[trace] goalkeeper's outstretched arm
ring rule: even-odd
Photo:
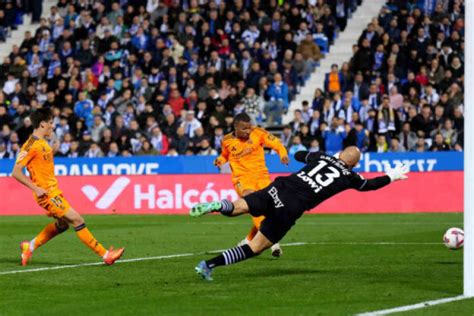
[[[408,178],[406,174],[409,172],[409,167],[406,165],[399,165],[394,168],[389,168],[384,176],[380,176],[372,179],[364,179],[361,175],[356,174],[353,181],[353,188],[359,191],[368,191],[377,190],[384,187],[392,182],[400,180],[404,180]]]

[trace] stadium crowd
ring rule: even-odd
[[[54,114],[56,138],[51,142],[57,156],[78,157],[149,155],[206,155],[218,153],[223,135],[231,131],[233,115],[247,112],[255,123],[268,127],[279,126],[291,100],[317,65],[359,4],[360,0],[234,1],[212,1],[184,0],[178,1],[138,0],[97,2],[86,0],[60,0],[47,17],[42,19],[35,33],[26,32],[21,46],[14,45],[10,54],[0,66],[0,158],[13,158],[32,130],[29,113],[40,107],[50,107]],[[378,19],[374,19],[355,46],[353,59],[326,75],[325,89],[317,89],[312,103],[304,102],[302,110],[295,111],[293,123],[283,128],[281,139],[291,152],[301,149],[337,151],[344,146],[354,144],[365,150],[385,151],[462,149],[463,55],[463,1],[440,1],[433,11],[416,7],[417,1],[388,1]]]
[[[324,89],[317,89],[312,104],[304,102],[301,110],[295,110],[293,121],[284,133],[284,143],[295,151],[304,147],[316,150],[323,148],[329,152],[337,152],[349,145],[356,145],[363,151],[391,152],[463,150],[463,138],[464,38],[464,2],[459,0],[449,1],[389,1],[382,9],[378,17],[371,21],[353,48],[353,58],[340,67],[333,65],[330,73],[326,74]]]

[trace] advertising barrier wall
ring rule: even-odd
[[[66,176],[58,178],[65,197],[74,208],[85,214],[186,214],[195,203],[226,198],[231,199],[238,198],[232,186],[229,175],[220,174],[203,176],[191,175],[155,175],[93,176]],[[346,191],[320,205],[312,212],[323,213],[398,213],[421,212],[458,212],[463,210],[463,171],[440,171],[438,172],[415,172],[410,174],[408,180],[394,183],[378,191],[360,193],[353,190]],[[2,195],[0,202],[0,215],[39,215],[44,214],[43,210],[35,204],[32,193],[13,179],[9,177],[0,179],[0,191]],[[367,179],[380,174],[377,173],[363,173]]]
[[[214,156],[180,156],[176,157],[150,156],[148,157],[110,158],[55,158],[55,165],[56,175],[70,176],[93,175],[123,175],[178,174],[218,174],[219,170],[213,166]],[[405,163],[409,165],[412,172],[418,171],[422,172],[431,171],[458,171],[463,170],[463,152],[428,152],[426,153],[363,153],[359,168],[354,169],[359,172],[379,172],[384,171],[387,165],[393,165],[397,163]],[[266,161],[270,172],[279,173],[294,172],[303,166],[291,157],[289,166],[281,165],[278,155],[266,155]],[[14,160],[0,160],[0,176],[8,176],[13,168]]]

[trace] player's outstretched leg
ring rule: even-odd
[[[220,212],[224,209],[229,211],[232,212],[233,208],[233,206],[231,202],[227,200],[224,200],[220,201],[216,201],[210,202],[200,203],[194,206],[193,207],[190,211],[190,216],[195,217],[199,217],[209,213],[216,212]]]
[[[253,225],[250,231],[244,240],[243,240],[237,245],[242,245],[247,244],[253,239],[259,230],[261,224],[265,217],[264,216],[261,216],[257,217],[252,217]],[[282,256],[283,255],[283,251],[279,243],[275,243],[271,248],[271,255],[276,258],[278,258]]]
[[[86,226],[82,217],[78,212],[71,208],[67,212],[64,217],[67,220],[73,225],[75,230],[78,237],[83,243],[97,254],[103,258],[105,264],[111,265],[122,256],[124,252],[124,248],[115,249],[111,246],[109,250],[107,250],[99,243]]]
[[[225,200],[210,202],[196,204],[189,212],[190,216],[195,217],[203,216],[203,215],[215,212],[219,212],[223,215],[232,217],[237,216],[248,213],[249,210],[247,202],[243,199],[239,199],[233,202],[223,199]]]
[[[56,222],[50,223],[44,227],[42,231],[34,238],[30,241],[24,241],[20,243],[21,255],[21,265],[26,266],[31,259],[34,251],[39,247],[43,245],[51,239],[67,230],[69,226],[67,222],[59,218]]]
[[[195,268],[196,272],[205,280],[212,281],[212,273],[214,268],[219,266],[228,265],[234,264],[248,259],[258,255],[266,249],[272,246],[272,242],[267,239],[263,234],[259,232],[252,241],[248,244],[232,248],[225,251],[221,254],[207,261],[201,261]]]

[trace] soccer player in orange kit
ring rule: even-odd
[[[101,257],[102,257],[105,264],[110,265],[120,258],[124,251],[124,247],[114,250],[112,246],[108,251],[97,241],[87,228],[81,215],[69,205],[68,201],[64,198],[61,191],[58,186],[58,182],[54,174],[54,167],[53,152],[46,139],[52,135],[54,126],[51,112],[46,109],[39,109],[34,112],[30,116],[34,130],[33,133],[23,146],[18,156],[12,172],[12,176],[21,183],[33,191],[36,201],[46,212],[48,216],[54,218],[55,222],[46,225],[42,231],[34,238],[30,241],[24,241],[20,243],[21,251],[21,263],[23,266],[27,265],[31,258],[34,251],[51,239],[65,231],[69,228],[69,224],[73,226],[79,239],[88,247]],[[30,175],[30,179],[21,171],[26,167]]]
[[[234,132],[226,135],[223,140],[222,145],[222,153],[213,163],[218,167],[222,166],[224,163],[229,162],[232,173],[232,181],[236,191],[240,197],[242,197],[266,187],[271,183],[268,170],[265,163],[264,146],[268,147],[274,150],[278,153],[283,164],[288,164],[289,160],[286,148],[281,143],[275,136],[263,129],[252,126],[250,117],[246,113],[242,113],[235,116],[234,121]],[[256,234],[264,217],[251,217],[254,224],[247,236],[240,244],[245,244],[252,240]],[[279,257],[283,254],[279,244],[272,245],[272,256]]]

